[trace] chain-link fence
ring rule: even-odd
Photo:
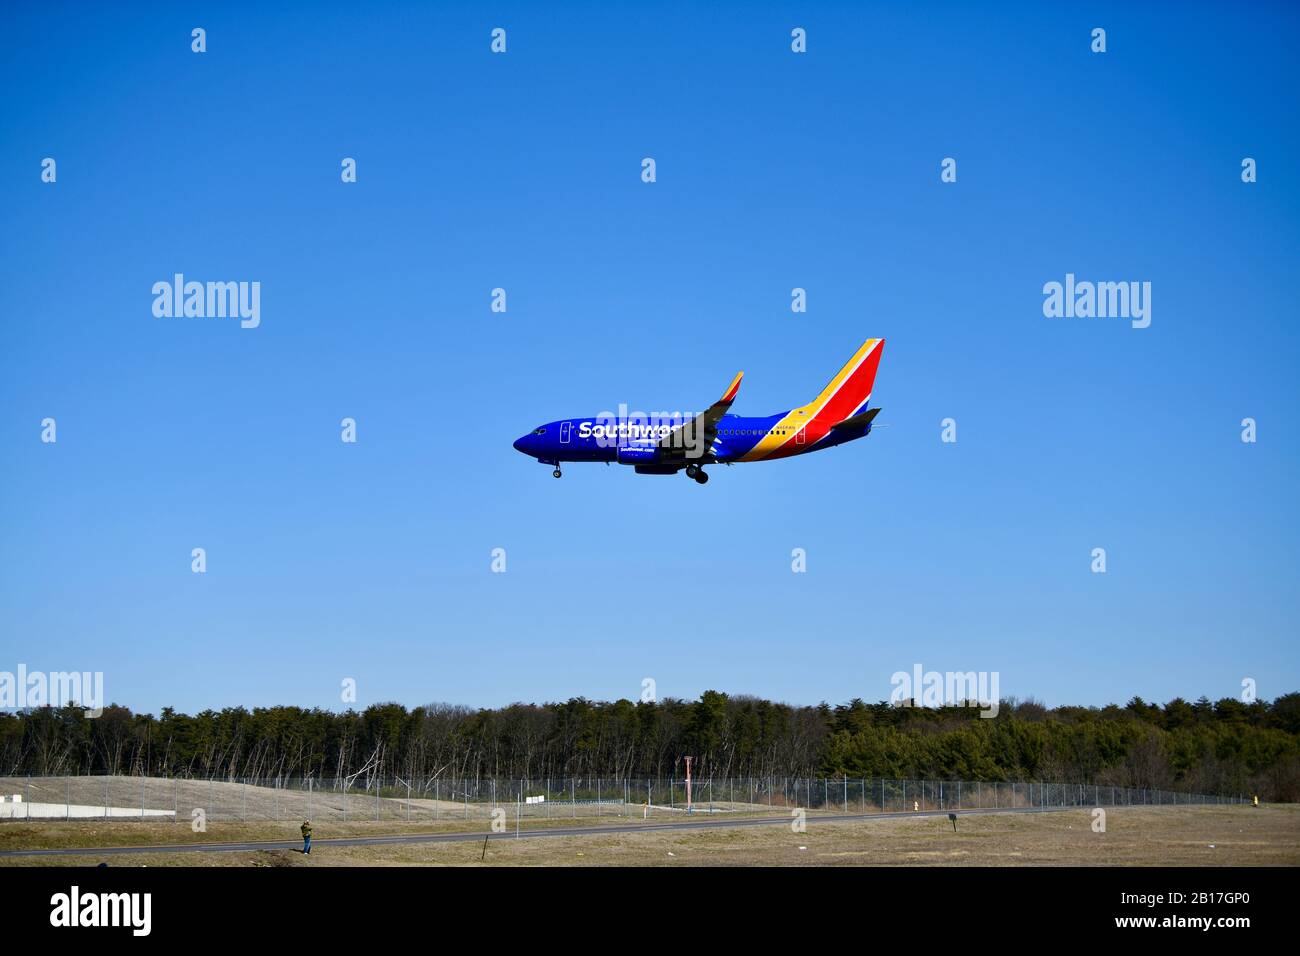
[[[850,814],[986,809],[1140,806],[1244,803],[1244,797],[1066,783],[908,780],[871,778],[754,778],[693,780],[667,779],[580,777],[529,780],[485,778],[449,781],[437,779],[411,781],[396,777],[318,779],[306,778],[244,780],[110,776],[32,777],[0,777],[0,819],[115,819],[191,821],[201,816],[208,822],[313,820],[326,821],[448,821],[492,818],[494,811],[504,811],[509,818],[557,820],[604,816],[658,818],[688,814],[760,814],[800,807],[810,812]]]

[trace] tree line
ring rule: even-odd
[[[1247,703],[1231,698],[1152,704],[1135,697],[1127,705],[1046,707],[1034,701],[1004,700],[996,717],[981,718],[976,707],[931,708],[854,700],[844,705],[799,706],[708,690],[696,700],[666,699],[649,702],[572,700],[477,709],[441,703],[415,707],[384,703],[342,712],[286,706],[208,710],[190,716],[165,707],[157,717],[114,704],[92,719],[76,706],[35,708],[0,715],[0,776],[114,774],[232,779],[441,779],[605,777],[683,777],[683,756],[691,755],[696,778],[834,777],[1066,782],[1232,794],[1258,793],[1266,800],[1294,800],[1300,797],[1300,693]]]

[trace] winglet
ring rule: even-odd
[[[730,405],[735,398],[740,386],[744,374],[742,370],[735,377],[717,404],[721,404]]]

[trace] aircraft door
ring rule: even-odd
[[[560,444],[566,444],[570,442],[571,435],[572,423],[567,421],[561,423],[560,430]]]

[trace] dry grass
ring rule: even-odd
[[[449,793],[449,785],[440,785],[440,799],[416,796],[408,798],[400,790],[386,789],[380,797],[361,788],[361,783],[346,793],[316,786],[307,791],[298,780],[293,786],[282,788],[216,780],[123,776],[65,776],[61,777],[0,777],[0,795],[21,794],[25,803],[53,805],[57,814],[61,805],[119,808],[128,812],[141,809],[175,812],[175,820],[188,826],[195,810],[202,810],[210,827],[221,821],[286,822],[309,819],[314,822],[343,823],[375,821],[395,823],[422,822],[427,825],[464,820],[488,821],[494,808],[487,789],[466,803],[463,792]],[[558,824],[578,818],[640,817],[640,793],[629,804],[583,802],[569,804],[564,793],[557,790],[549,803],[521,806],[524,817]],[[772,805],[717,801],[706,805],[725,812],[772,813]],[[683,815],[679,809],[655,808],[651,817],[677,818]],[[501,804],[513,823],[515,803],[503,793]]]
[[[345,794],[327,789],[276,788],[224,781],[121,776],[74,776],[66,777],[0,778],[0,794],[23,793],[25,802],[110,807],[175,811],[178,819],[188,824],[194,809],[203,810],[210,822],[221,820],[290,820],[296,817],[327,821],[382,819],[402,820],[409,816],[433,817],[462,814],[464,806],[450,800],[409,800],[391,796],[377,797],[358,788]],[[471,804],[470,810],[478,812],[480,808]]]
[[[214,823],[208,826],[205,832],[194,832],[188,822],[89,819],[65,821],[0,821],[0,850],[82,847],[112,847],[300,840],[299,821]],[[458,817],[439,821],[358,820],[325,822],[313,817],[314,839],[441,833],[485,833],[488,828],[485,818],[464,820]],[[592,815],[581,819],[521,820],[521,830],[546,829],[551,827],[594,826],[627,823],[629,818],[616,815]],[[515,820],[509,817],[508,826],[513,836]]]
[[[811,823],[802,835],[783,825],[700,831],[677,831],[520,839],[507,834],[492,837],[481,863],[482,842],[344,847],[315,843],[311,857],[284,849],[201,853],[142,853],[108,858],[109,865],[188,866],[579,866],[1072,865],[1168,865],[1205,866],[1294,865],[1300,862],[1300,806],[1123,808],[1107,810],[1107,833],[1093,833],[1091,810],[961,817],[956,834],[945,817]],[[209,841],[294,839],[298,834],[285,824],[225,825],[197,835],[173,824],[74,824],[13,824],[0,827],[3,848],[16,848],[45,830],[41,844],[82,845],[134,842],[147,835],[162,836]],[[434,827],[354,823],[346,827],[316,826],[316,841],[334,836],[434,831]],[[94,865],[100,860],[89,855],[52,858],[11,858],[0,861],[7,865]],[[27,834],[7,832],[27,827]]]

